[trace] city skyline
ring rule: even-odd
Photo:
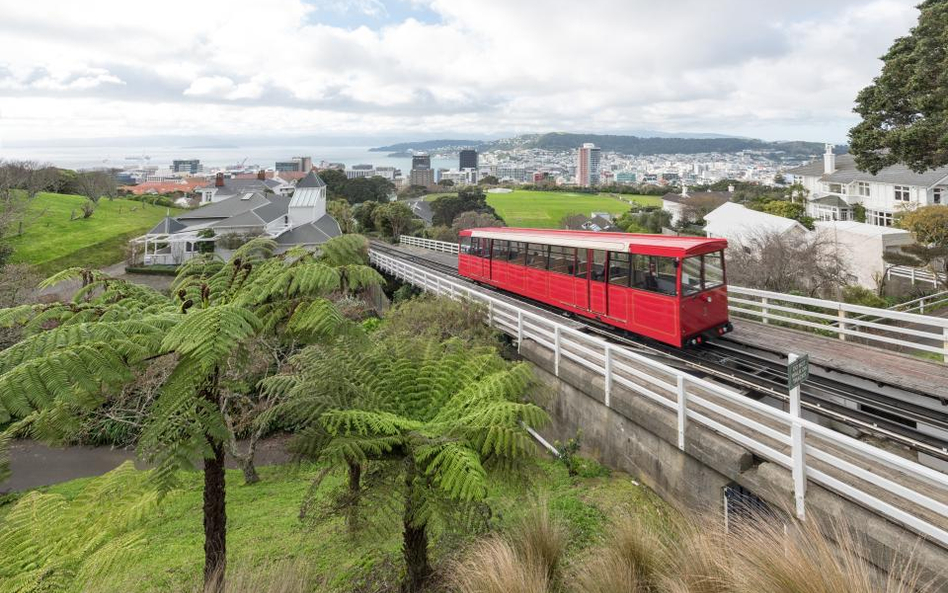
[[[821,2],[806,0],[789,7],[734,0],[720,4],[684,1],[657,6],[650,3],[595,2],[581,12],[565,2],[486,2],[473,5],[445,0],[322,2],[278,0],[262,7],[252,2],[165,3],[131,11],[124,3],[100,2],[80,7],[66,3],[43,10],[5,0],[0,31],[0,146],[58,140],[137,136],[324,135],[363,138],[416,138],[420,135],[497,137],[554,130],[605,133],[653,130],[840,142],[857,119],[851,112],[854,95],[880,72],[880,57],[895,38],[907,34],[917,17],[914,0]]]

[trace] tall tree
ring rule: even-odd
[[[154,362],[172,360],[174,366],[164,379],[141,432],[138,450],[155,465],[154,479],[161,490],[173,486],[176,469],[193,467],[194,459],[203,457],[205,558],[204,577],[208,592],[222,591],[226,559],[226,526],[224,448],[229,432],[222,416],[224,372],[230,362],[244,355],[250,342],[265,336],[288,336],[301,343],[320,339],[347,325],[324,295],[341,287],[341,272],[304,249],[293,250],[279,257],[271,257],[275,244],[269,239],[257,238],[240,247],[227,265],[212,256],[197,257],[181,268],[169,298],[151,289],[104,276],[101,272],[72,268],[47,279],[45,286],[79,278],[82,285],[71,302],[23,306],[0,311],[0,325],[23,326],[26,336],[21,342],[0,352],[0,424],[14,422],[5,436],[26,432],[53,442],[69,435],[83,412],[102,406],[143,368]]]
[[[916,209],[900,217],[899,226],[913,233],[916,243],[908,246],[902,246],[901,251],[884,254],[884,260],[894,265],[907,265],[915,267],[928,267],[944,288],[948,291],[948,205],[933,205]]]
[[[350,472],[353,466],[371,464],[374,476],[355,497],[350,483],[338,501],[373,511],[367,520],[399,525],[402,533],[402,552],[406,570],[402,590],[408,592],[420,591],[430,574],[429,541],[434,522],[473,510],[474,505],[486,497],[489,471],[511,471],[535,453],[535,446],[523,425],[541,425],[548,419],[541,409],[521,399],[532,378],[527,364],[509,365],[491,348],[473,348],[456,340],[440,342],[400,335],[395,339],[378,339],[368,348],[351,348],[344,341],[328,352],[319,346],[298,355],[297,372],[281,379],[292,394],[282,411],[309,428],[299,433],[294,445],[308,455]]]
[[[376,228],[380,229],[386,235],[396,239],[406,231],[414,218],[414,214],[410,208],[403,202],[392,202],[379,205],[374,211],[374,219]]]
[[[902,163],[919,172],[948,164],[948,78],[945,74],[948,70],[948,0],[925,0],[918,6],[920,14],[918,23],[907,36],[897,39],[882,58],[884,63],[881,74],[857,95],[855,111],[863,120],[850,130],[850,149],[859,168],[875,173],[885,166]]]

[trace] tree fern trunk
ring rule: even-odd
[[[347,516],[347,523],[350,530],[355,531],[358,526],[359,505],[361,496],[361,466],[358,462],[347,461],[348,469],[348,492],[349,502]]]
[[[254,458],[251,456],[241,462],[241,467],[245,480],[245,484],[249,485],[254,484],[260,481],[260,478],[255,468]]]
[[[405,505],[403,519],[403,556],[406,566],[406,575],[401,588],[403,593],[415,593],[421,591],[432,571],[430,565],[428,555],[428,538],[425,524],[418,525],[416,521],[416,513],[420,494],[415,487],[415,469],[412,461],[408,459],[408,466],[405,483],[406,489]]]
[[[205,593],[219,593],[224,591],[224,574],[226,566],[226,524],[224,447],[222,443],[211,443],[215,456],[204,461],[204,502],[205,564],[204,571]]]

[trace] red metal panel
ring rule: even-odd
[[[577,304],[574,285],[576,280],[572,275],[553,272],[546,272],[548,279],[548,290],[547,294],[552,304]]]
[[[590,301],[589,308],[598,315],[607,315],[607,304],[606,285],[604,282],[590,281]]]
[[[691,336],[713,327],[718,327],[728,321],[727,295],[726,288],[722,287],[711,289],[693,296],[683,298],[681,302],[681,333],[683,337]]]
[[[607,285],[608,295],[608,308],[607,315],[612,318],[621,322],[626,322],[629,318],[629,289],[611,284]]]
[[[680,344],[681,337],[678,330],[678,298],[640,290],[629,289],[631,296],[632,317],[629,321],[629,329],[660,340],[676,344]]]

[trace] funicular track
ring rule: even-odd
[[[801,389],[801,405],[804,411],[856,430],[948,462],[948,441],[918,430],[919,423],[948,432],[948,404],[928,394],[898,386],[881,384],[873,379],[836,371],[833,378],[811,374]],[[587,331],[682,370],[738,388],[748,396],[757,399],[770,398],[783,402],[790,400],[786,388],[786,366],[767,354],[785,357],[784,353],[757,351],[742,347],[727,339],[710,341],[700,348],[680,349],[634,335],[585,317],[569,314],[555,307],[487,285],[477,283],[481,288],[577,322]],[[472,282],[459,274],[454,266],[402,250],[386,243],[371,241],[371,249],[427,268],[450,277],[455,281]],[[932,407],[923,406],[880,392],[883,388],[932,399]],[[876,391],[853,383],[874,384],[881,390]]]

